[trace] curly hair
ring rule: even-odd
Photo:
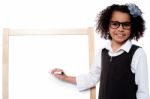
[[[105,39],[110,39],[110,40],[112,39],[108,34],[110,20],[112,16],[112,13],[115,11],[123,12],[124,13],[128,13],[130,17],[132,25],[131,23],[131,34],[129,38],[129,39],[133,39],[137,40],[141,37],[143,36],[145,29],[145,22],[141,15],[136,17],[135,17],[132,15],[131,15],[127,5],[124,5],[114,4],[110,6],[109,6],[105,9],[100,12],[97,16],[97,20],[96,29],[97,33],[101,34],[101,37]]]

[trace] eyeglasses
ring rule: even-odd
[[[122,22],[114,21],[110,21],[110,24],[109,24],[112,29],[116,29],[120,27],[121,24],[123,28],[124,29],[129,30],[131,27],[131,22]]]

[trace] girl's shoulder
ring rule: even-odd
[[[135,52],[134,56],[140,57],[138,56],[144,57],[142,56],[146,57],[146,54],[144,50],[141,46],[136,45],[134,45],[138,47],[136,51]]]

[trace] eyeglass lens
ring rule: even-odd
[[[130,29],[131,27],[131,22],[122,22],[114,21],[110,21],[110,27],[114,29],[116,29],[120,27],[121,24],[123,28],[124,29]]]

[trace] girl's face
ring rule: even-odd
[[[131,22],[130,17],[128,13],[118,12],[120,11],[114,11],[112,14],[112,16],[110,20],[109,27],[109,32],[112,39],[112,42],[120,44],[122,44],[128,39],[129,39],[131,32]]]

